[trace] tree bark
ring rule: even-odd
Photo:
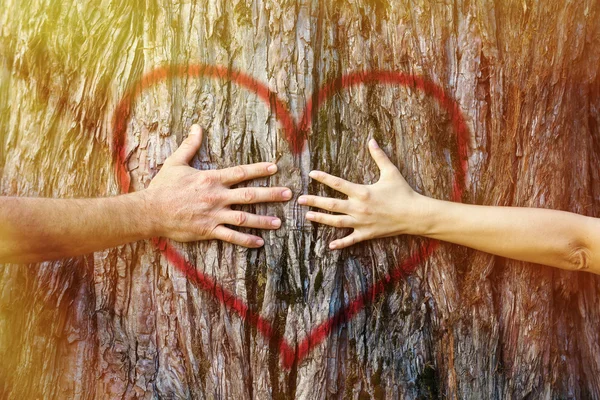
[[[338,195],[309,181],[308,172],[317,168],[362,184],[376,181],[379,174],[365,147],[369,138],[375,137],[417,192],[449,200],[460,157],[450,116],[435,99],[412,86],[366,84],[340,90],[313,113],[302,153],[292,152],[277,114],[255,94],[227,80],[185,77],[165,80],[142,91],[133,102],[125,139],[130,191],[143,189],[195,122],[205,127],[205,143],[192,165],[205,169],[278,159],[279,174],[252,185],[286,185],[296,196],[288,203],[243,207],[249,211],[282,217],[282,229],[261,233],[267,245],[254,251],[215,241],[173,245],[191,264],[248,304],[249,309],[272,323],[274,335],[267,339],[253,324],[215,299],[215,292],[196,286],[147,240],[77,258],[36,265],[0,265],[0,397],[8,399],[63,398],[323,399],[327,398],[600,399],[600,279],[595,276],[509,260],[444,243],[408,275],[369,300],[353,318],[341,321],[308,355],[285,368],[279,354],[280,338],[296,347],[311,331],[411,256],[428,241],[410,236],[366,242],[343,251],[328,251],[327,242],[345,232],[305,222],[306,209],[294,201],[302,193]],[[559,209],[600,217],[600,2],[529,1],[241,0],[115,2],[60,0],[0,1],[0,190],[3,195],[53,197],[114,196],[122,191],[115,174],[114,113],[121,98],[145,74],[161,66],[219,65],[246,73],[269,87],[298,120],[325,83],[350,72],[386,70],[421,76],[439,86],[458,104],[469,129],[468,168],[462,201],[474,204],[528,206]]]

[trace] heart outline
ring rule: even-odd
[[[467,147],[469,131],[458,103],[439,86],[420,76],[391,71],[370,71],[349,73],[328,82],[319,88],[314,107],[312,95],[307,102],[304,112],[298,124],[280,98],[263,83],[244,73],[221,66],[202,64],[189,65],[175,65],[158,67],[144,75],[126,90],[113,113],[113,135],[112,139],[113,160],[118,183],[123,193],[129,193],[130,179],[126,166],[126,152],[125,143],[127,127],[131,116],[132,104],[143,91],[164,80],[181,77],[221,79],[234,83],[254,93],[267,104],[284,130],[286,140],[294,154],[300,154],[306,143],[306,133],[312,118],[313,108],[317,109],[334,94],[342,89],[364,84],[382,84],[412,87],[436,99],[441,107],[450,115],[456,136],[459,167],[455,169],[453,177],[452,201],[460,201],[464,190],[467,167]],[[430,256],[440,246],[437,240],[429,240],[403,262],[323,322],[311,329],[307,336],[294,348],[281,336],[279,343],[280,359],[284,368],[289,369],[296,363],[300,362],[340,324],[351,319],[372,299],[384,292],[385,288],[414,271],[415,267]],[[152,238],[153,245],[166,256],[167,260],[183,273],[197,287],[211,294],[229,310],[235,312],[243,320],[253,324],[266,340],[270,340],[276,337],[270,322],[251,310],[245,302],[220,285],[210,276],[196,270],[195,265],[189,263],[173,245],[163,238]]]

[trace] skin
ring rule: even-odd
[[[298,203],[337,213],[333,214],[309,211],[305,216],[308,220],[340,228],[353,228],[353,233],[330,243],[330,249],[341,249],[366,240],[404,234],[417,235],[458,244],[500,256],[571,270],[585,271],[600,274],[600,219],[580,215],[563,211],[533,208],[484,206],[463,204],[433,199],[419,194],[413,190],[376,142],[372,139],[369,143],[370,153],[380,169],[380,180],[372,185],[358,185],[320,171],[311,171],[310,177],[346,195],[345,200],[308,195],[300,196]]]
[[[262,187],[230,188],[236,184],[252,179],[270,176],[277,172],[277,165],[267,162],[216,170],[199,171],[188,165],[201,146],[203,133],[198,125],[193,125],[190,134],[176,151],[166,161],[147,189],[129,194],[107,198],[87,199],[63,199],[0,197],[0,262],[28,263],[81,255],[135,241],[160,236],[183,242],[216,239],[251,248],[261,247],[265,242],[260,237],[239,232],[224,226],[229,225],[260,229],[278,229],[282,223],[277,217],[261,216],[231,209],[231,205],[288,201],[292,196],[291,190],[284,187],[266,188]]]

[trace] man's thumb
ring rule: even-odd
[[[192,159],[199,149],[201,145],[202,141],[202,130],[200,126],[194,123],[191,128],[188,137],[183,141],[178,149],[169,157],[173,163],[178,164],[189,164]]]

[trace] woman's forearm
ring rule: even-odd
[[[462,245],[501,256],[572,270],[582,270],[600,274],[600,219],[554,210],[531,208],[479,206],[436,200],[418,194],[407,183],[399,171],[373,139],[369,144],[369,150],[380,170],[380,180],[373,185],[358,185],[320,171],[310,172],[312,178],[348,196],[346,200],[306,195],[300,197],[298,203],[338,213],[335,215],[310,211],[305,216],[309,220],[341,228],[352,228],[353,232],[348,236],[332,241],[329,245],[331,249],[341,249],[365,240],[402,234],[420,235]]]
[[[133,193],[126,195],[107,198],[87,199],[56,199],[0,197],[0,262],[14,262],[19,263],[34,262],[84,254],[99,250],[150,237],[153,233],[152,226],[143,193]]]
[[[600,264],[598,258],[598,251],[594,248],[599,238],[600,224],[598,219],[563,211],[534,208],[506,207],[471,205],[437,200],[421,196],[426,211],[421,223],[415,225],[415,231],[411,233],[462,245],[490,253],[510,258],[547,265],[570,270],[584,270],[600,274]]]

